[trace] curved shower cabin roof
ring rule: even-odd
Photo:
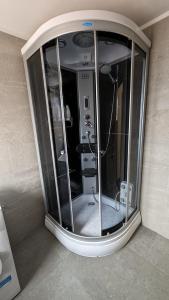
[[[32,36],[26,43],[23,47],[21,51],[23,56],[37,41],[37,40],[42,39],[43,41],[43,36],[58,26],[61,26],[71,22],[80,21],[82,21],[85,29],[92,30],[94,29],[94,21],[103,21],[116,23],[124,26],[128,28],[134,32],[145,44],[148,47],[152,46],[150,41],[138,26],[132,21],[128,18],[122,15],[116,13],[103,10],[83,10],[81,11],[77,11],[64,14],[58,16],[51,19],[39,27],[35,33]]]

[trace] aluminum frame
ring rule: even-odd
[[[147,53],[145,58],[144,65],[142,82],[141,101],[141,110],[140,115],[139,134],[138,159],[138,163],[137,178],[138,178],[136,194],[137,206],[138,211],[140,208],[141,188],[142,179],[143,159],[143,150],[145,131],[145,122],[146,104],[147,104],[146,99],[147,90],[148,80],[148,73],[149,57],[149,53]]]
[[[28,96],[30,108],[32,124],[33,128],[33,132],[35,141],[36,155],[37,155],[38,165],[40,176],[40,180],[42,189],[42,193],[45,207],[45,211],[48,212],[48,205],[47,196],[46,194],[44,182],[42,168],[41,164],[40,151],[40,147],[37,134],[36,124],[34,111],[33,104],[32,95],[31,91],[29,75],[27,62],[28,61],[24,60],[24,64],[25,74],[27,86],[28,92]]]
[[[55,155],[53,139],[52,132],[51,124],[51,120],[49,106],[49,100],[47,90],[46,78],[45,71],[44,60],[42,48],[41,46],[40,50],[40,54],[42,69],[43,80],[45,95],[46,106],[47,116],[48,120],[49,132],[51,147],[52,159],[54,174],[55,186],[56,188],[57,204],[58,207],[59,221],[62,226],[61,208],[60,207],[60,199],[58,185],[57,176],[57,172],[55,160]]]
[[[94,31],[94,41],[95,67],[95,88],[96,96],[95,100],[96,106],[96,115],[97,139],[97,154],[98,172],[98,182],[99,200],[99,211],[100,229],[100,234],[102,237],[102,198],[101,179],[101,157],[100,138],[100,117],[99,98],[99,87],[98,62],[97,40],[96,31]]]
[[[145,62],[144,60],[142,75],[143,73],[142,80],[140,107],[140,111],[139,132],[139,138],[137,153],[138,153],[137,160],[136,190],[135,197],[135,201],[136,207],[135,212],[138,212],[140,209],[141,184],[142,170],[143,148],[144,134],[145,120],[146,98],[147,82],[148,74],[149,52],[145,54]],[[130,167],[131,153],[131,147],[132,137],[131,139],[132,131],[132,119],[133,113],[131,113],[131,117],[129,117],[129,133],[130,142],[128,139],[128,150],[127,171],[127,181],[128,191],[127,195],[126,216],[126,223],[132,217],[128,216],[129,196],[130,175],[131,171]],[[134,79],[134,75],[135,69],[134,71],[135,63],[135,45],[136,45],[133,41],[132,46],[133,50],[133,64],[131,60],[131,69],[130,90],[130,95],[131,101],[130,105],[134,106],[133,105],[133,101]],[[133,111],[133,106],[129,108]]]
[[[131,156],[131,150],[132,136],[131,138],[132,133],[132,129],[133,111],[133,94],[134,76],[134,64],[135,56],[134,58],[135,50],[135,44],[132,40],[131,62],[131,66],[130,81],[130,93],[129,110],[129,121],[128,138],[128,149],[127,166],[127,193],[126,210],[126,214],[125,221],[127,224],[128,218],[128,212],[129,196],[130,190],[129,192],[130,178],[130,174],[131,170],[130,166]]]
[[[59,80],[59,89],[60,95],[61,111],[62,119],[63,135],[65,151],[66,164],[67,170],[68,188],[69,197],[70,211],[71,223],[72,227],[72,231],[74,232],[74,228],[73,213],[72,201],[71,194],[70,180],[69,171],[68,153],[67,148],[66,130],[65,123],[64,105],[63,98],[63,90],[62,79],[60,63],[60,58],[59,45],[58,38],[55,40],[57,41],[56,46],[56,53],[58,70]]]

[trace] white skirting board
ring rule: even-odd
[[[14,298],[20,291],[20,287],[18,279],[14,262],[10,245],[6,228],[2,210],[1,205],[0,208],[0,299],[5,300],[10,300]]]
[[[141,216],[139,211],[133,219],[128,222],[128,223],[115,233],[107,236],[97,237],[92,237],[94,238],[88,237],[80,236],[67,231],[54,221],[54,219],[48,215],[45,218],[45,225],[64,246],[69,250],[79,255],[90,257],[97,257],[109,255],[113,253],[123,247],[129,240],[141,222]]]

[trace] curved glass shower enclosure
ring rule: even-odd
[[[147,52],[139,43],[125,34],[104,30],[90,30],[78,30],[63,34],[50,39],[26,59],[26,67],[28,71],[28,80],[30,88],[31,102],[38,147],[39,158],[46,208],[50,220],[64,229],[64,231],[80,237],[89,238],[96,238],[104,236],[113,235],[127,225],[139,211],[141,171],[142,141],[143,137],[145,84]]]

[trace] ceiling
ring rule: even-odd
[[[138,25],[142,25],[147,22],[169,10],[169,0],[124,0],[12,0],[0,0],[0,30],[24,39],[28,39],[40,25],[47,21],[51,18],[63,13],[77,10],[92,9],[102,9],[116,12],[124,15],[135,21]]]
[[[90,33],[84,33],[91,37],[91,39],[85,39],[83,33],[70,33],[63,37],[59,38],[60,51],[59,52],[60,58],[60,62],[61,66],[72,71],[87,70],[94,70],[95,65],[94,46],[94,37],[93,33],[89,32]],[[111,66],[116,63],[127,59],[131,54],[131,49],[119,42],[114,40],[111,35],[109,36],[99,35],[98,47],[99,55],[98,60],[99,66],[104,66],[102,65]],[[56,62],[56,45],[52,46],[46,47],[46,60],[50,72],[50,68],[53,72],[53,67],[57,67]],[[79,36],[78,37],[78,42],[81,41],[91,42],[90,46],[81,46],[75,42],[75,37]]]

